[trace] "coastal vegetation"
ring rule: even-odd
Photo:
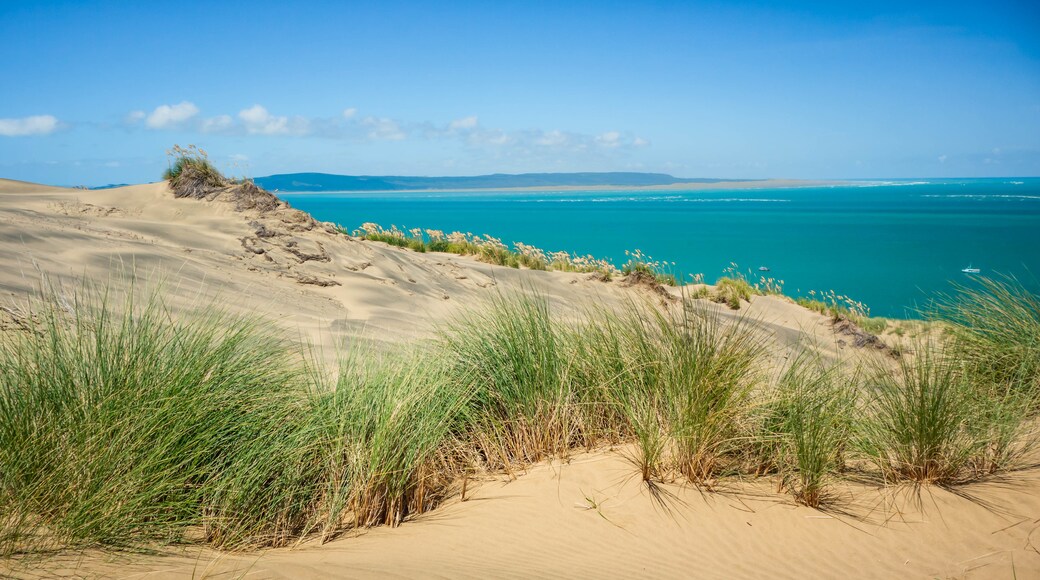
[[[666,271],[667,263],[655,260],[638,250],[627,252],[629,259],[620,269],[608,260],[596,258],[590,255],[576,255],[563,251],[550,252],[516,241],[512,250],[498,238],[486,234],[481,236],[470,233],[456,232],[446,233],[440,230],[415,228],[402,230],[396,226],[387,229],[375,223],[367,222],[352,232],[341,227],[337,228],[342,233],[419,252],[445,252],[474,257],[488,263],[515,268],[522,267],[535,270],[593,273],[607,281],[616,276],[644,276],[657,283],[675,286],[678,282],[674,275]]]
[[[166,153],[170,159],[168,169],[163,173],[163,178],[169,181],[171,187],[176,197],[201,198],[211,191],[232,183],[209,161],[207,152],[193,145],[185,147],[175,145]]]
[[[795,299],[796,303],[808,309],[831,317],[834,322],[848,320],[860,328],[872,334],[880,334],[888,328],[888,321],[882,318],[875,318],[870,316],[870,310],[867,305],[848,296],[838,293],[833,290],[823,291],[810,290],[807,297],[800,297]]]
[[[809,351],[798,353],[774,380],[767,371],[771,345],[746,317],[723,317],[720,310],[690,297],[664,310],[647,304],[562,319],[546,297],[533,294],[501,295],[442,329],[438,339],[390,350],[351,345],[331,372],[263,320],[232,316],[213,306],[178,315],[166,308],[161,292],[85,287],[73,293],[55,291],[27,306],[31,329],[0,335],[0,554],[64,547],[98,546],[131,549],[195,540],[228,549],[288,545],[307,537],[331,538],[353,528],[399,524],[411,515],[433,509],[472,473],[513,472],[535,461],[609,443],[627,449],[635,472],[655,491],[668,482],[688,482],[711,490],[725,477],[773,477],[799,502],[815,507],[828,504],[830,485],[848,470],[886,485],[907,482],[957,485],[1024,466],[1034,448],[1039,345],[1025,340],[1037,325],[1033,297],[1009,280],[993,280],[981,289],[962,289],[943,304],[950,333],[919,343],[893,368],[885,357],[863,368],[846,368]]]

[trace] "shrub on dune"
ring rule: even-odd
[[[192,145],[185,148],[176,145],[167,153],[171,158],[171,165],[164,173],[163,178],[169,181],[176,197],[202,198],[213,191],[232,183],[211,164],[205,151]]]
[[[675,443],[674,460],[677,470],[693,482],[706,482],[719,474],[723,461],[741,448],[741,423],[746,413],[748,400],[757,381],[757,363],[765,344],[743,318],[725,323],[717,311],[686,306],[677,318],[668,321],[660,330],[667,364],[661,387],[665,393],[667,428]]]

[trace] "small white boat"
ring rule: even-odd
[[[766,272],[770,271],[770,268],[765,266],[760,266],[758,269],[758,271],[762,272]]]
[[[977,274],[981,272],[981,268],[976,268],[969,264],[969,266],[960,270],[964,273],[971,274]]]

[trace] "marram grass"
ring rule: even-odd
[[[859,422],[859,441],[861,452],[874,461],[888,481],[908,480],[924,483],[949,484],[960,483],[1012,467],[1032,446],[1030,400],[1013,391],[998,393],[987,387],[972,365],[966,364],[947,343],[932,344],[918,339],[912,354],[900,358],[898,371],[894,372],[882,364],[875,368],[865,388],[866,404]]]
[[[354,527],[396,524],[438,505],[468,472],[505,470],[601,444],[630,443],[637,472],[649,485],[678,480],[707,485],[728,474],[776,473],[800,503],[820,505],[846,461],[870,461],[883,480],[958,484],[1023,465],[1033,447],[1036,403],[1029,336],[1034,311],[1007,302],[1032,299],[998,292],[992,320],[959,321],[944,342],[919,342],[894,371],[888,362],[861,380],[814,357],[798,359],[774,385],[762,380],[768,339],[753,322],[701,301],[687,300],[662,308],[648,304],[563,318],[547,297],[529,294],[499,295],[445,328],[438,339],[386,352],[350,347],[333,378],[263,320],[232,316],[211,307],[174,315],[159,295],[86,288],[70,295],[55,292],[30,308],[35,330],[0,334],[0,555],[69,547],[139,548],[190,541],[231,549],[289,545],[311,536],[326,540]],[[1024,343],[1015,361],[1009,361],[1000,350]]]
[[[9,551],[13,546],[46,543],[127,547],[148,542],[181,542],[191,530],[213,544],[231,547],[280,542],[304,526],[317,474],[297,418],[306,411],[303,362],[285,342],[263,331],[258,321],[231,317],[211,308],[174,321],[158,296],[126,295],[120,300],[104,290],[84,290],[69,299],[61,297],[34,306],[33,313],[40,322],[38,332],[6,333],[0,342],[0,520],[4,525],[0,550]]]
[[[472,394],[467,415],[471,428],[468,434],[486,464],[493,467],[503,467],[535,461],[547,456],[564,454],[572,447],[588,444],[597,436],[590,428],[588,415],[595,409],[581,405],[584,396],[579,389],[580,383],[571,380],[574,372],[573,337],[553,316],[547,299],[536,294],[494,297],[486,307],[474,311],[445,332],[441,346],[443,359],[450,361],[456,380],[466,385]]]
[[[1015,277],[979,277],[976,286],[957,286],[953,292],[939,297],[936,308],[931,314],[950,328],[954,354],[965,364],[970,366],[975,378],[998,391],[1010,388],[1030,397],[1040,397],[1040,296],[1030,292]]]
[[[769,466],[779,470],[782,486],[790,490],[798,501],[810,507],[818,507],[826,499],[828,483],[842,470],[851,440],[852,419],[857,391],[856,376],[837,363],[826,364],[817,353],[805,352],[798,355],[783,372],[774,391],[761,406],[763,448],[768,450],[766,460]]]

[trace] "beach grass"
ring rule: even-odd
[[[782,374],[776,388],[761,407],[763,448],[768,450],[767,462],[773,468],[778,469],[783,486],[790,490],[798,501],[810,507],[819,507],[825,499],[828,482],[842,470],[852,435],[852,423],[857,395],[857,381],[855,373],[850,373],[838,363],[826,363],[818,353],[809,351],[799,354]]]
[[[637,443],[634,461],[645,481],[662,481],[678,476],[699,484],[708,483],[722,471],[727,461],[740,454],[741,426],[749,396],[757,381],[757,363],[764,345],[745,319],[724,322],[718,313],[690,299],[675,311],[665,313],[648,306],[633,306],[622,312],[602,314],[583,331],[586,352],[592,355],[581,358],[585,368],[580,375],[597,386],[622,421],[614,432],[629,435]]]
[[[278,543],[303,527],[316,475],[305,459],[312,451],[295,420],[305,409],[303,361],[289,343],[264,331],[258,320],[232,317],[215,308],[203,308],[193,315],[173,320],[159,295],[130,292],[122,296],[105,289],[83,288],[68,296],[53,290],[50,299],[32,305],[39,331],[4,335],[0,352],[0,521],[5,522],[0,551],[9,551],[12,545],[63,544],[127,547],[149,542],[180,542],[191,528],[218,547]]]
[[[952,335],[952,344],[956,357],[970,367],[977,379],[999,390],[1011,388],[1031,397],[1040,397],[1040,296],[1031,292],[1017,279],[1007,276],[979,277],[974,286],[957,285],[952,292],[938,297],[934,309],[926,312],[932,318],[941,321]]]
[[[449,369],[437,359],[414,350],[395,351],[380,353],[365,347],[355,347],[343,357],[334,385],[321,380],[307,420],[311,431],[320,443],[324,457],[322,488],[323,496],[316,504],[323,539],[331,538],[345,528],[400,524],[409,514],[426,512],[436,505],[457,474],[445,456],[451,448],[449,442],[462,425],[466,406],[472,394],[449,374]]]
[[[1034,399],[1012,389],[998,390],[976,367],[966,364],[952,344],[917,340],[913,348],[913,355],[901,357],[895,373],[883,365],[877,365],[866,384],[866,407],[859,425],[859,441],[862,453],[874,461],[887,481],[911,481],[944,485],[961,483],[1017,467],[1035,444],[1031,410]]]
[[[882,481],[958,485],[1023,465],[1035,447],[1036,401],[1028,348],[1010,362],[1000,352],[1025,336],[1033,311],[1005,303],[1026,298],[1013,294],[969,298],[994,310],[986,325],[951,318],[951,332],[920,341],[897,363],[880,358],[863,378],[814,354],[800,355],[773,383],[764,378],[771,344],[751,319],[689,297],[670,305],[632,303],[615,311],[597,307],[564,315],[547,296],[531,292],[500,294],[457,318],[434,339],[387,350],[350,344],[331,373],[264,319],[236,317],[208,305],[187,313],[170,311],[160,293],[84,286],[74,291],[52,290],[29,306],[33,329],[0,334],[0,555],[84,546],[129,549],[199,541],[228,550],[290,545],[311,536],[326,540],[353,528],[396,524],[439,505],[468,473],[514,473],[530,463],[605,444],[625,444],[638,474],[651,487],[680,480],[712,489],[721,476],[775,474],[799,503],[821,506],[846,462],[869,462]]]
[[[581,395],[570,378],[573,372],[572,343],[569,335],[552,314],[548,300],[543,296],[518,294],[514,296],[496,296],[483,308],[474,311],[460,319],[445,332],[442,340],[443,358],[449,361],[456,381],[466,386],[472,393],[468,413],[469,437],[485,463],[493,468],[507,468],[532,462],[547,456],[561,455],[574,446],[587,444],[594,437],[585,424],[585,411],[579,403]]]

